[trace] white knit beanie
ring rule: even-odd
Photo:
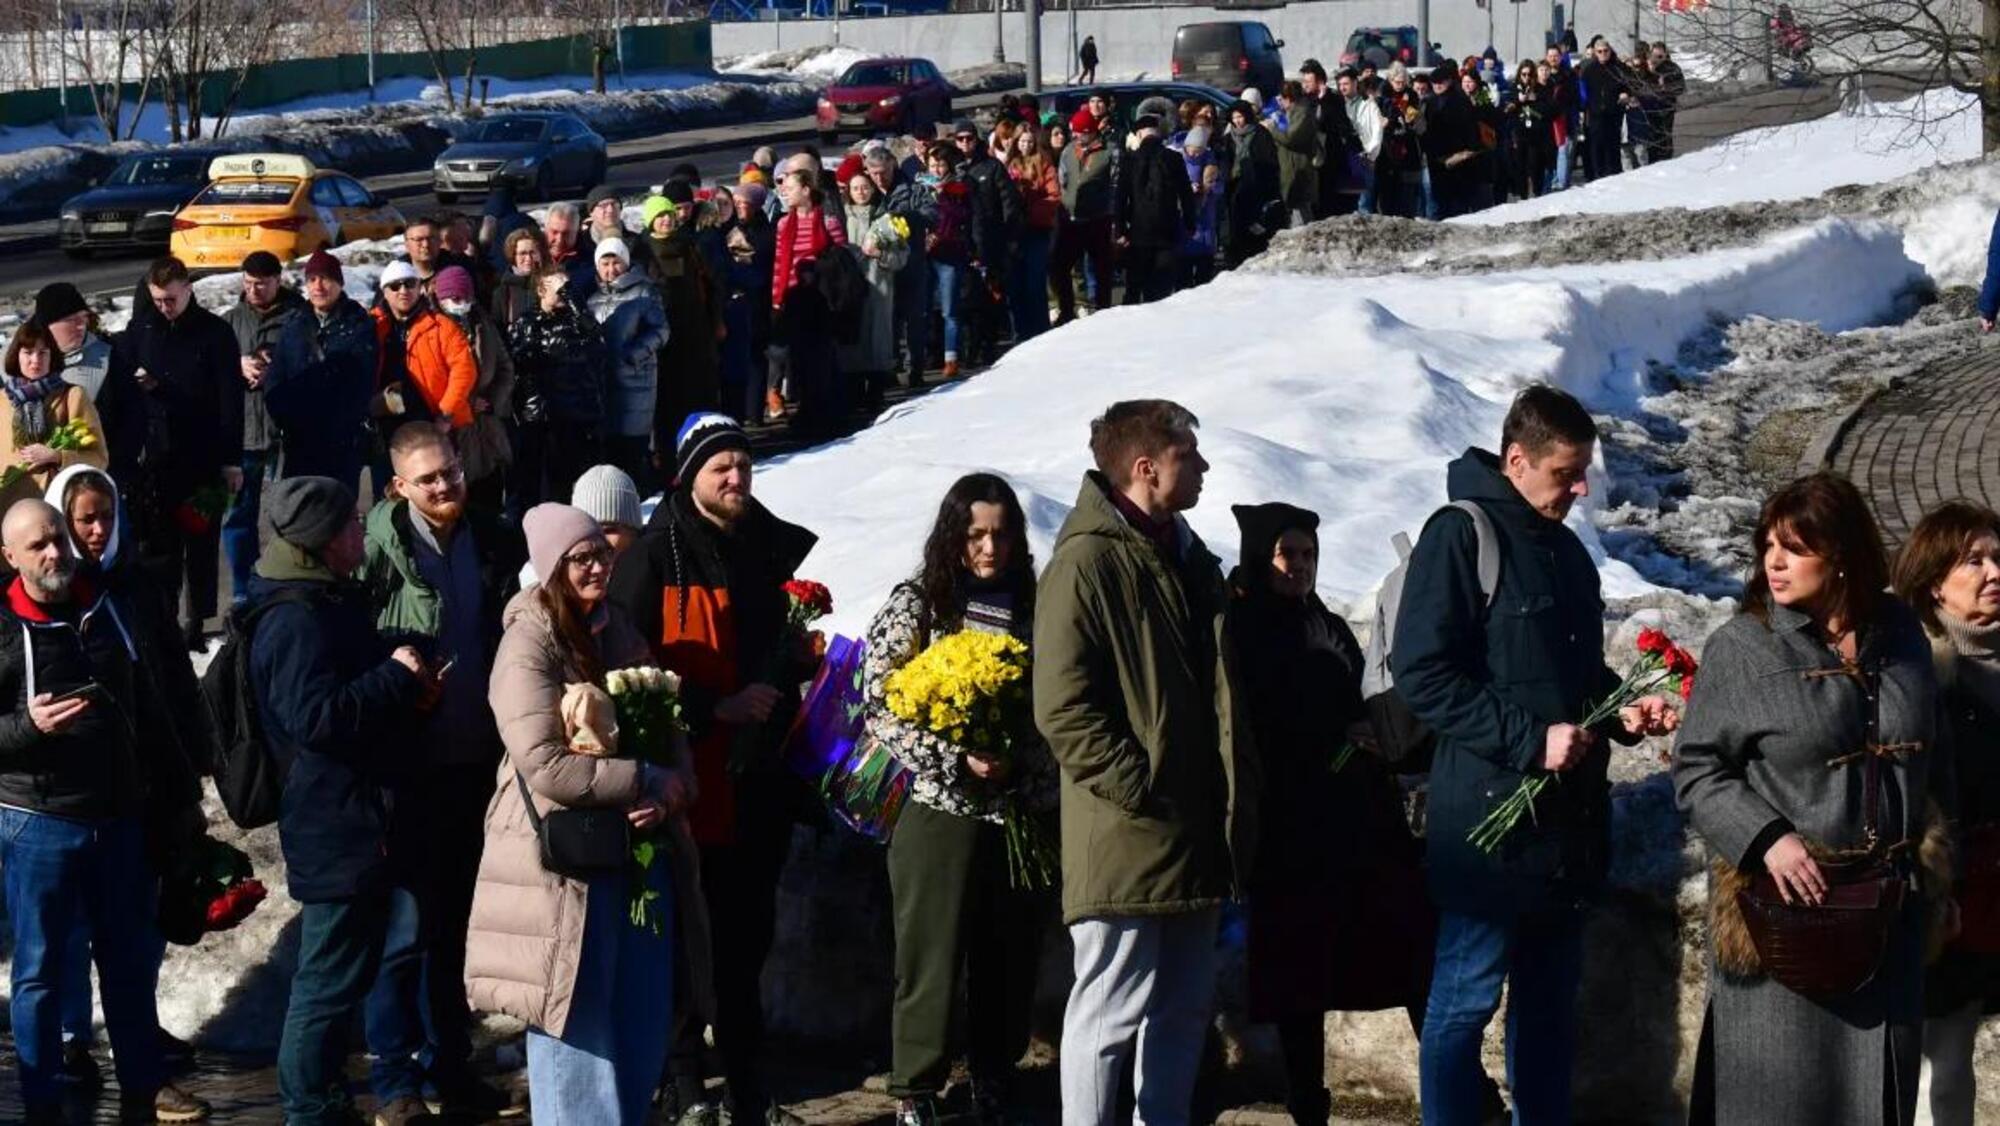
[[[603,525],[621,525],[635,530],[643,525],[640,495],[631,477],[616,466],[606,464],[591,467],[578,478],[573,488],[571,504]]]

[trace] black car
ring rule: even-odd
[[[1176,29],[1170,67],[1174,79],[1214,86],[1232,94],[1239,94],[1247,87],[1257,87],[1266,98],[1274,98],[1286,75],[1280,51],[1284,41],[1275,39],[1265,24],[1255,21],[1219,21],[1184,25]]]
[[[1189,98],[1215,106],[1218,122],[1226,122],[1229,108],[1235,100],[1232,95],[1210,86],[1187,82],[1127,82],[1063,88],[1044,94],[1042,104],[1058,113],[1065,127],[1078,109],[1083,108],[1092,94],[1105,93],[1112,97],[1112,119],[1115,131],[1121,135],[1128,131],[1137,108],[1148,99],[1162,99],[1176,107]],[[1167,133],[1176,131],[1172,123],[1167,123]]]
[[[92,188],[65,201],[59,212],[58,244],[66,254],[82,258],[97,250],[166,253],[175,213],[208,185],[208,165],[222,151],[174,149],[128,156]]]
[[[605,139],[577,117],[565,113],[511,112],[487,116],[436,158],[433,171],[434,195],[447,205],[466,193],[483,193],[502,183],[531,192],[537,199],[554,199],[557,188],[572,187],[585,190],[602,182],[609,159]]]

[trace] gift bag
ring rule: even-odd
[[[830,640],[824,659],[784,745],[783,759],[797,775],[815,786],[836,818],[851,829],[880,842],[887,842],[909,791],[910,771],[894,755],[863,733],[863,642],[837,635]]]

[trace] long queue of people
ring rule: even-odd
[[[1538,385],[1516,397],[1494,452],[1467,450],[1410,556],[1386,656],[1402,706],[1431,733],[1426,834],[1411,835],[1388,749],[1406,744],[1363,691],[1366,651],[1316,595],[1318,515],[1280,501],[1235,505],[1240,560],[1229,577],[1184,518],[1205,491],[1196,418],[1166,400],[1115,403],[1090,425],[1091,469],[1039,575],[1019,499],[1003,478],[980,472],[951,485],[909,572],[870,623],[861,673],[864,730],[911,769],[909,801],[885,854],[896,938],[890,1089],[908,1126],[938,1122],[948,1101],[955,1026],[969,1030],[969,1107],[983,1122],[1017,1121],[1041,930],[1059,909],[1073,952],[1059,1063],[1063,1122],[1191,1122],[1226,904],[1247,903],[1250,1015],[1277,1025],[1295,1121],[1330,1122],[1323,1016],[1334,1009],[1404,1009],[1417,1033],[1426,1123],[1568,1122],[1585,921],[1612,859],[1607,744],[1677,733],[1673,778],[1681,806],[1712,857],[1709,1000],[1692,1104],[1694,1121],[1912,1121],[1922,1060],[1937,1122],[1972,1121],[1974,1031],[2000,989],[2000,897],[1984,867],[1953,876],[1945,858],[1989,856],[2000,810],[1992,768],[2000,621],[2000,514],[1959,502],[1929,513],[1892,566],[1855,487],[1826,473],[1787,484],[1764,503],[1742,612],[1710,638],[1685,712],[1652,695],[1589,727],[1578,721],[1621,680],[1606,664],[1596,566],[1564,519],[1587,489],[1597,427],[1570,395]],[[267,486],[238,654],[261,738],[284,778],[277,824],[301,938],[276,1068],[289,1123],[357,1121],[343,1072],[351,1020],[365,1028],[376,1123],[504,1112],[511,1100],[474,1072],[469,1031],[475,1008],[526,1022],[528,1101],[537,1122],[640,1123],[661,1103],[678,1123],[799,1120],[772,1099],[760,982],[793,825],[819,801],[778,758],[817,656],[791,624],[787,589],[816,540],[754,499],[751,442],[735,419],[706,411],[677,428],[667,493],[648,515],[628,474],[603,464],[513,525],[478,513],[461,450],[434,422],[407,421],[390,436],[388,489],[363,516],[345,479],[285,475]],[[99,467],[74,463],[0,519],[9,582],[0,634],[0,691],[14,752],[0,770],[0,862],[14,947],[12,1018],[29,1121],[59,1123],[64,1085],[84,1080],[63,1035],[89,1036],[89,963],[94,963],[127,1114],[197,1122],[208,1106],[170,1082],[155,1006],[162,946],[151,916],[160,866],[203,834],[199,794],[221,722],[200,709],[168,601],[132,548],[129,491]],[[899,716],[889,682],[934,640],[963,631],[1011,635],[1031,661],[1032,728],[938,734]],[[581,690],[648,664],[677,673],[684,731],[656,731],[606,755]],[[1009,856],[1016,817],[1060,821],[1060,890],[1021,883]],[[1473,843],[1496,798],[1549,775],[1561,778],[1498,849]],[[1481,1044],[1506,991],[1507,1096],[1481,1066]],[[635,883],[627,834],[664,856]]]

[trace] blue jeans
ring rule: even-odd
[[[1555,163],[1548,190],[1555,191],[1565,190],[1569,185],[1571,161],[1574,142],[1572,138],[1556,148]]]
[[[377,1100],[385,1103],[399,1097],[420,1095],[423,1075],[422,1055],[428,1044],[423,989],[424,947],[419,904],[414,892],[399,888],[389,893],[379,966],[364,1005],[364,1031],[370,1055],[370,1087]]]
[[[12,809],[0,809],[0,872],[13,939],[11,1019],[19,1060],[23,1101],[31,1108],[56,1103],[61,1097],[61,1013],[76,929],[87,924],[96,938],[91,947],[103,987],[103,1004],[119,1087],[131,1097],[145,1100],[163,1084],[165,1075],[159,1049],[155,987],[157,971],[156,880],[146,861],[143,828],[137,819],[86,822]]]
[[[539,1126],[634,1126],[647,1121],[648,1108],[663,1074],[673,1030],[673,891],[664,856],[652,868],[649,885],[659,892],[659,933],[633,924],[629,915],[630,883],[626,873],[597,877],[589,883],[583,940],[567,1022],[560,1038],[531,1027],[526,1037],[531,1119]]]
[[[957,360],[961,326],[957,316],[958,300],[958,281],[964,266],[932,260],[931,265],[935,301],[943,324],[943,350],[946,360]]]
[[[1426,160],[1422,168],[1420,186],[1420,218],[1435,221],[1440,218],[1440,202],[1434,187],[1431,173]]]
[[[259,554],[258,525],[261,496],[267,474],[275,468],[275,455],[264,451],[244,451],[242,461],[243,485],[229,505],[222,520],[220,533],[222,548],[231,571],[231,607],[243,605],[247,600],[252,571]]]
[[[1582,949],[1582,914],[1564,909],[1505,923],[1443,911],[1440,916],[1435,965],[1420,1047],[1420,1097],[1424,1126],[1456,1126],[1481,1122],[1484,1083],[1480,1052],[1484,1031],[1499,1007],[1503,984],[1509,984],[1506,1032],[1507,1081],[1514,1098],[1516,1126],[1564,1126],[1571,1121],[1571,1077],[1576,1038],[1575,1000],[1580,980]]]
[[[89,1046],[94,1040],[93,993],[91,975],[91,928],[86,918],[72,931],[69,941],[69,952],[60,991],[62,1041],[65,1045],[74,1042]],[[155,928],[152,967],[153,987],[148,991],[156,998],[159,968],[164,958],[166,942]]]
[[[1034,231],[1024,230],[1016,243],[1009,292],[1013,326],[1017,344],[1048,330],[1050,326],[1048,295],[1048,270],[1053,241],[1053,231]]]
[[[278,1083],[288,1126],[319,1126],[350,1121],[351,1105],[343,1079],[349,1021],[367,996],[376,977],[392,915],[391,896],[387,892],[300,906],[300,948],[278,1052]]]
[[[1372,162],[1363,159],[1359,165],[1362,170],[1362,183],[1355,213],[1363,215],[1372,215],[1376,213],[1377,205],[1376,169]]]

